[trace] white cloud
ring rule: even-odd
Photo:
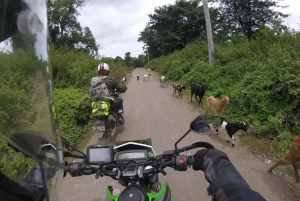
[[[140,32],[145,28],[146,24],[149,20],[148,14],[152,13],[155,6],[161,6],[167,4],[173,3],[176,1],[174,0],[110,0],[100,1],[98,0],[92,0],[87,2],[80,12],[81,15],[78,19],[82,26],[88,26],[91,30],[98,44],[100,44],[100,55],[104,55],[108,57],[113,57],[120,56],[124,58],[125,52],[130,52],[132,57],[136,57],[140,54],[143,54],[143,43],[137,42]]]
[[[161,6],[175,3],[175,0],[100,0],[91,0],[80,10],[81,15],[79,18],[80,23],[84,26],[88,26],[91,30],[98,44],[100,44],[100,54],[109,57],[113,57],[120,56],[124,58],[125,52],[130,52],[132,56],[137,57],[138,55],[143,53],[143,43],[136,42],[140,32],[145,28],[146,24],[149,20],[148,14],[151,14],[156,6]],[[298,0],[285,0],[280,2],[280,5],[288,5],[290,8],[282,9],[278,9],[278,10],[292,15],[284,20],[287,25],[298,29],[299,18],[300,14],[297,10],[300,4]]]
[[[300,21],[300,13],[299,11],[300,1],[296,0],[283,0],[285,1],[281,1],[280,0],[279,5],[285,6],[289,6],[286,8],[278,8],[277,10],[281,12],[286,14],[290,14],[291,15],[284,20],[286,25],[288,25],[288,26],[296,29],[297,30],[298,30]]]

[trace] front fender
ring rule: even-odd
[[[171,199],[171,190],[168,182],[166,182],[158,192],[148,193],[147,194],[149,201],[170,201]],[[112,187],[108,185],[106,189],[107,201],[118,201],[119,195],[113,195],[112,192]]]
[[[168,182],[166,182],[162,187],[160,190],[160,191],[153,193],[147,193],[148,197],[149,197],[149,201],[170,201],[171,199],[171,190]]]

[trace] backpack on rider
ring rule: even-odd
[[[90,92],[90,97],[92,101],[92,115],[95,116],[108,116],[110,106],[114,99],[111,95],[104,80],[108,77],[106,76],[96,76],[98,77],[93,77],[91,81]]]

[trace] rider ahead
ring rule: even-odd
[[[125,123],[124,122],[123,111],[123,100],[122,98],[118,96],[118,97],[114,96],[115,91],[120,93],[124,93],[127,89],[127,87],[119,83],[114,77],[110,76],[109,75],[110,70],[108,64],[104,63],[100,63],[98,66],[98,71],[99,75],[92,78],[91,81],[90,93],[93,101],[105,101],[112,102],[112,107],[111,105],[110,110],[115,111],[117,111],[118,117],[121,124]],[[103,86],[100,93],[92,93],[92,89],[98,86],[101,88],[99,82],[100,84],[103,80],[104,84],[105,82],[104,87]]]
[[[64,163],[61,139],[54,100],[52,70],[49,62],[47,30],[47,0],[2,0],[0,4],[0,42],[7,40],[19,45],[19,49],[12,49],[13,53],[0,53],[5,59],[0,66],[0,149],[1,154],[0,167],[0,201],[16,200],[21,201],[37,201],[41,200],[52,201],[59,200],[60,185],[64,175],[63,169]],[[203,171],[206,179],[210,184],[209,190],[214,196],[214,201],[260,201],[264,200],[259,194],[251,189],[234,167],[225,153],[214,149],[209,150],[202,150],[196,153],[193,169]],[[103,64],[103,69],[100,65],[100,76],[107,76],[107,84],[115,87],[119,86],[115,80],[108,75],[109,68]],[[22,165],[18,170],[16,164],[12,169],[8,164],[12,163],[17,158]],[[123,109],[120,102],[113,105],[119,109]],[[19,171],[27,173],[27,177],[21,176]],[[15,151],[24,153],[14,156]],[[15,79],[19,82],[14,83]],[[7,159],[4,163],[3,158]],[[11,77],[15,75],[19,77]]]

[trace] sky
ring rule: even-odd
[[[149,17],[148,15],[153,13],[154,8],[165,5],[174,4],[175,0],[90,0],[79,10],[80,14],[77,20],[81,23],[82,27],[88,26],[91,30],[96,40],[96,43],[100,45],[99,54],[106,57],[114,57],[119,56],[123,58],[126,52],[130,52],[132,57],[137,57],[144,52],[143,49],[144,44],[140,42],[137,42],[140,32],[144,30],[147,22],[149,22]],[[279,5],[289,5],[289,8],[281,9],[278,10],[291,15],[291,16],[285,19],[285,24],[292,28],[299,29],[298,23],[300,22],[300,14],[299,10],[300,2],[299,0],[283,0]]]
[[[97,42],[100,46],[99,53],[102,56],[115,58],[117,56],[124,58],[126,52],[130,52],[132,57],[138,57],[138,55],[143,54],[143,43],[137,42],[140,32],[145,29],[146,24],[150,19],[148,15],[153,13],[154,7],[172,4],[176,1],[174,0],[90,0],[81,8],[78,20],[81,23],[82,27],[88,26],[91,30]]]

